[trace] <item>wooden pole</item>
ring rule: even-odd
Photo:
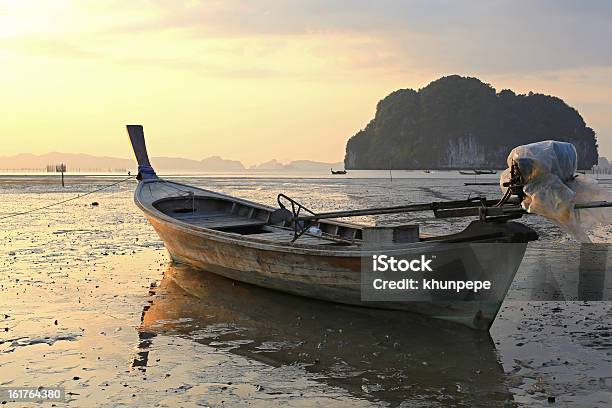
[[[56,172],[60,172],[61,173],[61,177],[62,187],[65,187],[64,178],[64,173],[66,170],[66,165],[63,163],[59,164],[61,165],[56,165]]]

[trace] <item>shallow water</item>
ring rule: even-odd
[[[551,406],[546,398],[554,396],[558,406],[608,406],[612,401],[612,264],[607,246],[581,247],[552,224],[535,217],[523,220],[539,232],[541,240],[531,244],[490,336],[401,313],[372,312],[299,298],[245,285],[169,263],[161,242],[132,203],[133,181],[38,213],[1,220],[0,234],[0,386],[63,385],[70,394],[67,406],[430,406]],[[184,177],[180,181],[273,205],[277,193],[284,192],[316,211],[466,198],[468,194],[499,197],[497,186],[463,186],[464,179],[456,177],[397,178],[389,179],[230,177]],[[0,215],[37,207],[103,186],[121,177],[68,177],[66,189],[57,185],[52,177],[0,177]],[[444,232],[464,226],[468,221],[434,220],[427,214],[388,217],[393,221],[423,222],[426,232]],[[592,232],[599,241],[610,242],[611,226]],[[381,219],[365,216],[360,221],[372,223]]]

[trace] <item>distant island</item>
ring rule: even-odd
[[[135,160],[121,158],[83,154],[61,153],[53,152],[41,155],[29,154],[19,154],[11,156],[0,157],[0,170],[9,171],[48,171],[55,168],[60,163],[66,164],[68,172],[82,171],[99,172],[121,172],[134,171],[137,166]],[[284,164],[274,160],[246,168],[240,161],[224,159],[218,156],[213,156],[200,160],[170,157],[151,157],[151,163],[158,172],[255,172],[268,171],[273,172],[277,171],[288,172],[328,172],[331,167],[340,168],[342,163],[329,163],[304,160],[297,160]]]
[[[505,169],[507,154],[517,145],[552,139],[574,143],[578,152],[580,169],[589,169],[598,162],[598,154],[595,132],[587,126],[579,113],[558,97],[532,93],[518,95],[511,90],[505,89],[497,93],[493,87],[475,78],[453,75],[438,79],[420,90],[400,89],[388,95],[377,104],[375,116],[364,129],[352,136],[347,143],[344,163],[347,169]]]
[[[593,169],[594,174],[612,174],[612,163],[605,157],[599,157],[597,165],[594,166]]]
[[[316,172],[323,171],[327,172],[332,168],[342,168],[343,163],[339,162],[332,163],[312,161],[310,160],[300,160],[292,161],[286,164],[281,163],[274,159],[267,162],[249,167],[249,170],[260,171],[300,171],[307,172],[311,171]]]

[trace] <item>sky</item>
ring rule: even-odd
[[[522,94],[531,91],[558,96],[578,110],[597,134],[601,155],[612,156],[612,2],[594,0],[587,2],[560,0],[521,1],[383,0],[370,1],[216,0],[108,0],[54,1],[0,0],[0,157],[25,152],[39,154],[55,151],[124,157],[132,157],[124,126],[127,122],[144,124],[150,155],[198,159],[218,155],[250,165],[276,158],[281,161],[305,159],[333,162],[343,160],[346,140],[371,120],[377,101],[398,88],[421,88],[441,76],[453,74],[475,76],[499,90],[509,88]]]

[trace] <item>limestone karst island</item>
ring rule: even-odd
[[[360,131],[350,138],[346,146],[345,167],[349,169],[417,169],[505,168],[507,155],[516,146],[551,139],[573,143],[577,150],[580,169],[588,169],[597,164],[598,154],[595,132],[587,126],[579,112],[557,97],[533,93],[522,95],[505,88],[500,91],[476,78],[453,75],[438,79],[418,91],[411,89],[401,89],[391,93],[377,104],[375,117]]]

